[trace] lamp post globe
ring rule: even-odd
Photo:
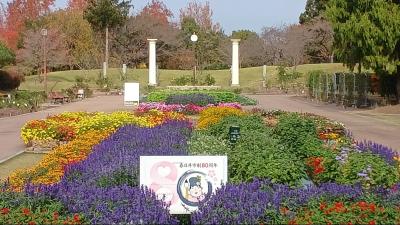
[[[196,42],[198,40],[198,36],[194,33],[193,33],[190,38],[192,42]]]

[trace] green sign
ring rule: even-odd
[[[237,142],[240,137],[240,127],[238,126],[230,126],[229,131],[229,139],[230,143],[235,144]]]

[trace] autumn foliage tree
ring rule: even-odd
[[[203,4],[199,2],[195,1],[192,1],[188,3],[188,5],[184,8],[180,9],[180,18],[181,24],[185,17],[186,18],[192,18],[195,20],[196,24],[200,26],[202,29],[207,30],[218,31],[222,28],[221,27],[219,23],[214,23],[212,19],[213,13],[213,12],[208,1]]]
[[[67,5],[68,7],[68,9],[75,11],[81,11],[83,12],[86,8],[88,5],[88,0],[69,0]]]
[[[162,1],[158,0],[153,0],[145,6],[142,10],[139,15],[144,16],[149,16],[153,17],[156,21],[158,21],[162,24],[168,24],[170,20],[173,16],[173,14],[171,10],[167,8],[167,7]]]
[[[54,4],[54,0],[13,0],[9,2],[5,8],[5,14],[4,16],[5,20],[3,28],[2,37],[5,41],[9,47],[15,50],[17,48],[17,44],[21,34],[25,28],[25,23],[28,21],[33,21],[41,16],[46,14],[50,11],[50,7]]]

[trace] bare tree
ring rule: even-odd
[[[195,1],[192,1],[188,3],[188,5],[184,8],[180,9],[180,21],[182,22],[183,18],[188,17],[195,19],[195,21],[202,29],[207,30],[211,30],[216,32],[221,30],[221,27],[219,23],[214,23],[212,20],[213,12],[208,1],[206,1],[204,5],[199,2]]]
[[[260,66],[264,64],[265,64],[266,47],[264,41],[256,35],[257,36],[251,36],[241,42],[240,47],[240,61],[241,67],[249,67]]]
[[[284,45],[283,47],[284,57],[289,66],[294,66],[296,71],[297,64],[298,65],[304,62],[305,56],[304,58],[305,47],[307,40],[307,33],[304,25],[291,25],[286,28],[286,29],[284,37],[285,37]]]
[[[276,65],[280,64],[283,60],[283,54],[286,36],[285,38],[285,27],[283,26],[281,27],[264,27],[262,30],[261,37],[263,40],[265,44],[265,50],[266,52],[265,59],[267,63],[272,65]]]
[[[43,62],[43,45],[45,45],[46,53],[47,57],[47,66],[50,68],[55,68],[60,67],[66,64],[65,62],[70,61],[70,56],[66,44],[64,35],[58,30],[54,28],[50,28],[46,37],[45,41],[43,41],[43,37],[40,32],[40,30],[28,30],[24,35],[24,41],[23,45],[24,47],[18,50],[16,56],[18,64],[29,68],[32,70],[40,70],[41,66]]]
[[[307,39],[305,48],[305,52],[309,61],[313,63],[329,62],[332,56],[333,36],[333,30],[331,24],[327,21],[321,18],[317,18],[306,24],[307,35]]]
[[[125,25],[117,29],[113,36],[114,42],[112,49],[113,56],[116,60],[127,64],[130,66],[134,66],[141,62],[144,62],[148,55],[148,51],[147,47],[148,43],[147,38],[154,38],[158,39],[157,44],[157,53],[159,60],[163,61],[163,58],[170,57],[172,54],[181,44],[179,36],[179,29],[169,24],[160,23],[157,19],[145,14],[141,14],[134,17],[129,18]]]

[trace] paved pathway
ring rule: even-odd
[[[368,111],[351,109],[345,110],[343,108],[332,105],[322,104],[317,104],[298,97],[282,95],[255,95],[250,97],[257,99],[259,102],[259,106],[268,109],[279,109],[287,111],[300,112],[308,112],[320,115],[344,123],[352,132],[356,140],[371,140],[391,147],[400,152],[400,124],[395,122],[400,120],[400,114],[396,115],[391,115],[392,120],[384,120],[374,116],[377,114],[369,114]]]
[[[43,119],[50,115],[58,114],[62,112],[69,111],[85,111],[92,112],[97,111],[110,112],[118,110],[129,109],[123,105],[123,96],[100,96],[92,98],[85,99],[81,101],[63,105],[57,107],[42,111],[12,117],[0,118],[0,162],[1,162],[8,158],[13,156],[18,153],[24,150],[25,146],[20,136],[20,129],[27,121],[35,119]]]

